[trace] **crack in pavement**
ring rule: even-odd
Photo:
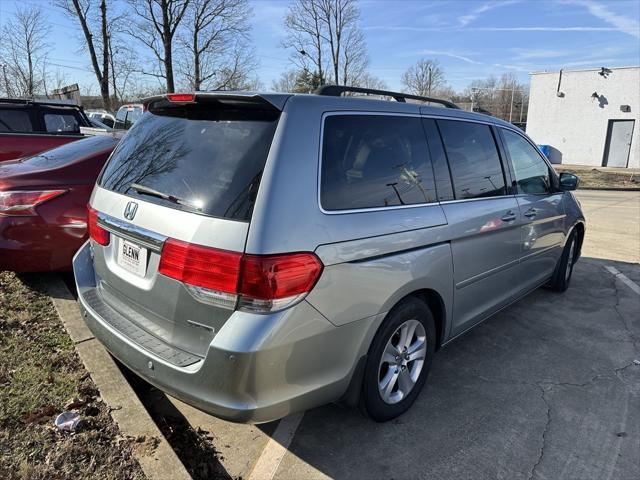
[[[524,385],[534,387],[540,391],[541,399],[546,407],[546,420],[544,428],[541,435],[541,443],[538,456],[534,463],[526,480],[532,480],[536,474],[537,469],[542,464],[547,446],[547,436],[551,426],[552,421],[551,414],[552,408],[547,396],[547,391],[554,387],[570,387],[583,388],[588,386],[597,380],[603,378],[615,378],[623,384],[627,389],[628,385],[618,375],[623,371],[632,366],[638,366],[633,361],[628,364],[613,369],[611,373],[605,373],[597,374],[587,381],[582,383],[561,382],[547,381],[531,382],[506,378],[502,378],[492,379],[478,374],[472,375],[483,381],[491,383],[508,383]]]
[[[546,413],[547,417],[546,421],[545,426],[542,433],[541,444],[538,457],[536,461],[533,465],[528,476],[528,480],[532,480],[535,474],[537,469],[543,461],[546,445],[546,439],[551,423],[551,406],[546,397],[545,388],[538,384],[537,385],[541,393],[541,400],[545,403],[546,407]]]
[[[640,350],[639,345],[638,346],[640,340],[636,338],[635,334],[631,330],[627,322],[622,314],[619,310],[620,300],[620,294],[617,283],[617,276],[611,276],[611,281],[613,288],[616,302],[613,306],[613,308],[628,335],[631,339],[633,343],[634,347],[636,351]]]

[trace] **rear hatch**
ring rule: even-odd
[[[113,314],[126,335],[143,337],[149,335],[184,352],[200,357],[205,355],[211,339],[233,312],[237,298],[224,292],[226,283],[233,282],[245,244],[256,195],[280,115],[280,110],[260,96],[200,94],[196,97],[178,94],[150,99],[146,112],[116,148],[101,175],[91,200],[90,223],[96,277],[95,310]],[[218,272],[213,283],[198,274]],[[122,328],[123,319],[135,325]]]

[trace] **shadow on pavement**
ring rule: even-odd
[[[604,269],[608,264],[621,271],[638,272],[638,264],[583,258],[576,267],[572,285],[564,294],[539,289],[452,343],[436,355],[427,386],[409,412],[389,423],[379,424],[366,420],[355,411],[332,405],[308,411],[278,471],[277,479],[316,478],[367,479],[416,478],[594,479],[609,478],[636,480],[640,477],[640,367],[632,362],[640,357],[640,297]]]

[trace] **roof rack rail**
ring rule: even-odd
[[[35,104],[53,106],[61,106],[74,107],[83,108],[74,101],[70,99],[44,99],[42,100],[30,98],[0,98],[0,103],[25,104]]]
[[[372,95],[388,96],[394,98],[396,101],[405,103],[407,99],[417,100],[425,102],[437,103],[442,105],[447,108],[459,109],[459,107],[454,103],[447,100],[430,97],[409,94],[390,91],[348,86],[334,85],[323,85],[314,91],[314,94],[325,96],[342,96],[342,94],[346,92],[361,93]]]

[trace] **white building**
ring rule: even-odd
[[[537,144],[550,146],[549,158],[554,163],[617,167],[640,168],[640,66],[605,69],[600,68],[554,72],[537,72],[531,74],[530,98],[526,131]]]

